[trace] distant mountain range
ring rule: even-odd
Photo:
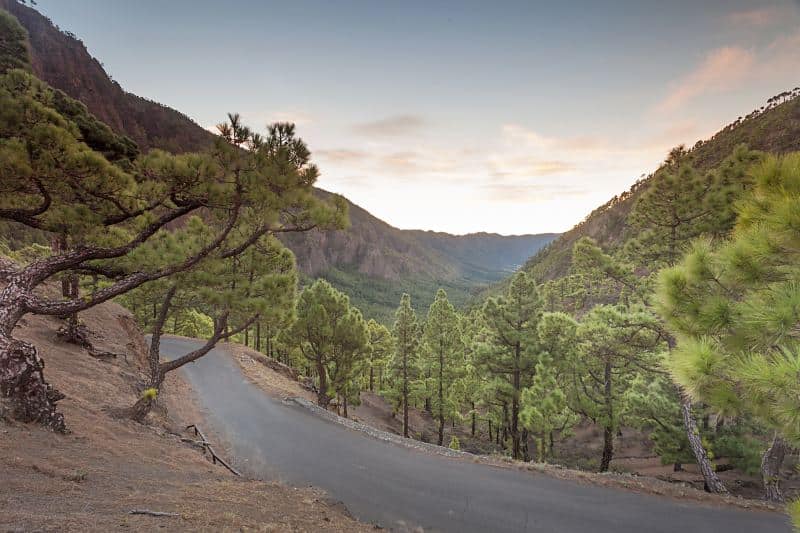
[[[464,304],[483,287],[505,277],[558,235],[554,234],[507,236],[485,233],[460,236],[427,231],[396,229],[351,202],[350,207],[351,226],[346,230],[334,232],[315,231],[286,237],[285,242],[295,253],[299,267],[306,276],[324,277],[349,294],[366,315],[388,321],[403,292],[410,292],[418,310],[422,310],[430,303],[437,287],[443,286],[456,304]],[[14,0],[0,0],[0,7],[11,12],[28,31],[31,60],[36,76],[85,104],[89,111],[116,131],[133,139],[141,149],[159,148],[178,153],[201,150],[211,144],[214,135],[183,114],[171,108],[127,92],[106,73],[101,63],[89,54],[84,44],[74,35],[58,28],[53,22],[33,8]],[[330,194],[320,190],[319,195]]]

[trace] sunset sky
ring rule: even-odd
[[[515,2],[262,1],[38,0],[38,8],[63,29],[75,33],[126,90],[174,107],[210,129],[230,111],[241,112],[246,123],[260,130],[269,121],[294,120],[322,171],[320,187],[340,193],[395,226],[462,233],[484,231],[512,234],[564,231],[583,219],[590,211],[656,168],[671,146],[693,143],[763,104],[769,97],[800,84],[800,2],[793,0],[770,2],[713,1],[693,2],[638,1],[553,3]]]

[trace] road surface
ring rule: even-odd
[[[788,521],[782,514],[740,510],[735,508],[704,506],[661,497],[581,484],[429,454],[384,442],[320,418],[301,407],[273,399],[245,380],[234,360],[219,348],[183,369],[208,416],[207,424],[230,443],[233,464],[248,474],[267,479],[278,479],[295,486],[311,485],[325,489],[335,500],[342,501],[358,519],[390,529],[422,528],[426,531],[457,532],[560,532],[590,533],[659,532],[790,532]],[[164,357],[177,357],[199,346],[199,342],[165,337],[160,344]]]

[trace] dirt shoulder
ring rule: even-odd
[[[72,433],[60,436],[34,426],[0,421],[0,530],[86,531],[149,530],[161,528],[171,531],[223,531],[234,530],[285,531],[364,531],[372,529],[351,519],[342,507],[327,501],[324,492],[308,489],[294,489],[279,484],[238,478],[204,458],[202,452],[171,434],[201,416],[194,403],[184,401],[191,392],[177,376],[169,377],[161,402],[169,407],[170,417],[166,417],[164,409],[157,409],[145,426],[116,417],[113,413],[134,403],[141,377],[139,372],[143,343],[132,332],[135,328],[128,312],[115,304],[105,304],[80,315],[89,328],[98,347],[120,355],[107,362],[90,357],[82,348],[60,343],[54,335],[61,321],[44,317],[28,317],[14,335],[35,343],[46,363],[46,377],[67,397],[59,403]],[[178,517],[156,517],[128,514],[141,509],[178,514]]]
[[[248,379],[267,393],[275,397],[297,397],[302,399],[296,403],[323,417],[356,431],[360,431],[371,437],[416,449],[421,453],[435,453],[452,457],[456,460],[476,462],[499,468],[511,468],[537,475],[546,475],[555,478],[611,488],[656,495],[711,505],[729,505],[741,508],[783,512],[782,507],[758,500],[729,495],[721,496],[707,493],[694,487],[686,482],[671,482],[648,476],[611,472],[603,474],[561,467],[556,465],[515,461],[503,456],[463,454],[454,454],[447,449],[398,436],[392,421],[390,406],[380,397],[371,393],[362,393],[368,396],[361,406],[351,408],[352,416],[348,419],[344,419],[331,412],[320,413],[320,408],[314,405],[315,395],[290,376],[291,370],[248,347],[232,343],[223,346],[233,359],[237,362]],[[432,451],[433,447],[441,451]]]

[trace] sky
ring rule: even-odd
[[[238,112],[257,131],[274,121],[293,121],[321,170],[318,186],[342,194],[395,227],[465,233],[482,231],[513,234],[566,231],[590,212],[655,169],[673,145],[692,144],[763,104],[770,97],[800,84],[800,0],[746,2],[737,0],[674,1],[624,0],[606,2],[299,0],[277,2],[250,0],[38,0],[37,7],[63,29],[75,33],[126,90],[176,108],[210,130],[230,112]]]

